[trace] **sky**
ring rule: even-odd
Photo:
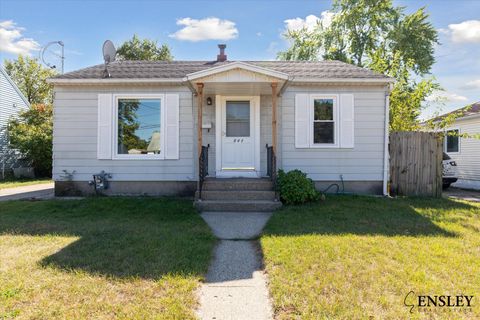
[[[216,58],[218,43],[227,43],[226,52],[229,60],[274,60],[278,51],[288,48],[288,43],[280,36],[288,28],[292,29],[312,25],[322,18],[326,23],[330,16],[331,1],[296,0],[267,0],[171,1],[121,0],[115,1],[83,0],[44,1],[36,0],[0,0],[0,61],[16,58],[19,53],[38,57],[42,47],[52,41],[62,41],[65,45],[65,72],[102,63],[102,43],[110,38],[117,46],[134,35],[168,44],[176,60],[212,60]],[[459,0],[434,0],[430,1],[394,0],[395,5],[404,6],[407,13],[411,13],[424,6],[430,15],[432,23],[439,32],[440,42],[435,51],[436,61],[431,73],[445,90],[430,97],[421,118],[427,118],[436,113],[447,112],[480,100],[480,0],[463,1]],[[53,65],[59,65],[59,60],[54,54],[60,47],[53,44],[47,51],[46,62]],[[442,103],[435,102],[441,97]]]

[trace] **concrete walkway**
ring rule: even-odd
[[[214,252],[214,256],[206,277],[206,281],[200,289],[200,307],[197,314],[201,319],[232,320],[261,320],[272,319],[272,309],[268,292],[266,275],[263,271],[261,252],[258,241],[252,239],[258,238],[264,226],[270,217],[272,213],[232,212],[204,212],[201,216],[212,229],[214,233],[220,240]]]
[[[461,200],[476,202],[480,202],[480,191],[476,190],[468,190],[451,187],[446,190],[443,193],[444,196],[456,199]]]
[[[15,200],[31,199],[35,200],[40,199],[50,199],[54,198],[54,184],[49,182],[50,183],[45,183],[33,185],[10,188],[0,190],[0,201]]]

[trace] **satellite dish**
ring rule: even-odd
[[[108,40],[106,40],[103,45],[103,55],[105,63],[106,64],[111,63],[109,62],[114,62],[116,57],[116,50],[114,45],[112,41]]]
[[[107,67],[110,62],[114,62],[116,57],[116,50],[114,45],[112,41],[108,40],[106,40],[103,45],[103,48],[102,48],[105,65],[104,74],[104,78],[110,78],[111,76],[109,72]]]

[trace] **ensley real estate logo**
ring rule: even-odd
[[[405,297],[404,301],[404,305],[410,308],[410,313],[415,312],[416,307],[418,312],[472,312],[472,301],[474,297],[473,295],[417,295],[414,291],[410,291]]]

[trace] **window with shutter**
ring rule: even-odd
[[[353,94],[347,94],[333,95],[331,94],[296,94],[295,99],[295,144],[296,148],[353,148],[354,138],[354,117]]]

